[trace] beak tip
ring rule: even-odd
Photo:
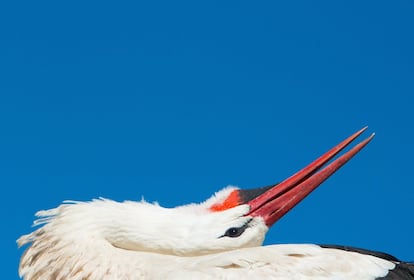
[[[369,137],[362,141],[338,158],[327,164],[331,160],[341,151],[366,130],[369,127],[367,126],[358,131],[324,154],[307,166],[282,182],[273,186],[249,202],[250,210],[249,215],[257,216],[261,216],[269,228],[272,225],[303,199],[340,168],[369,143],[374,137],[376,133],[372,133]]]

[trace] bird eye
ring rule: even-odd
[[[228,229],[221,237],[229,237],[233,238],[241,236],[244,232],[249,226],[249,222],[250,223],[252,219],[249,219],[245,224],[240,227],[233,227]]]
[[[234,227],[230,228],[225,232],[224,236],[231,237],[233,238],[238,237],[244,232],[245,228],[245,226],[243,226],[238,228]]]

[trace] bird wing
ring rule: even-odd
[[[179,278],[196,277],[200,279],[262,279],[295,280],[325,280],[329,279],[342,280],[356,279],[361,280],[388,279],[379,277],[386,277],[396,267],[396,263],[373,256],[334,248],[324,248],[318,245],[294,244],[287,245],[276,245],[259,247],[247,248],[215,254],[189,258],[184,258],[184,263],[177,265],[177,270],[168,275]],[[410,278],[389,278],[392,279],[412,279]]]

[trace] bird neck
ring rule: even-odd
[[[39,212],[40,219],[34,225],[45,224],[30,234],[21,237],[17,242],[22,246],[31,243],[21,260],[19,274],[27,279],[103,279],[111,275],[113,279],[142,279],[148,269],[155,269],[152,264],[166,265],[173,262],[176,257],[171,255],[150,252],[152,249],[136,243],[132,236],[136,226],[134,219],[143,218],[136,216],[139,211],[134,211],[132,205],[105,200],[101,200],[90,203],[65,204],[55,209]]]

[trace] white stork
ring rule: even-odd
[[[126,201],[122,203],[104,199],[87,202],[67,202],[54,209],[37,212],[38,219],[33,225],[43,225],[31,233],[18,238],[19,246],[29,244],[20,261],[19,275],[26,280],[40,280],[63,279],[69,280],[138,279],[267,279],[306,280],[347,279],[358,280],[381,279],[414,279],[414,264],[403,262],[387,254],[343,246],[296,244],[261,246],[268,228],[272,225],[358,152],[372,139],[372,135],[327,165],[329,161],[364,131],[364,127],[297,173],[277,185],[251,190],[243,190],[233,187],[228,187],[218,192],[203,203],[186,205],[174,208],[166,208],[143,201],[139,202]]]

